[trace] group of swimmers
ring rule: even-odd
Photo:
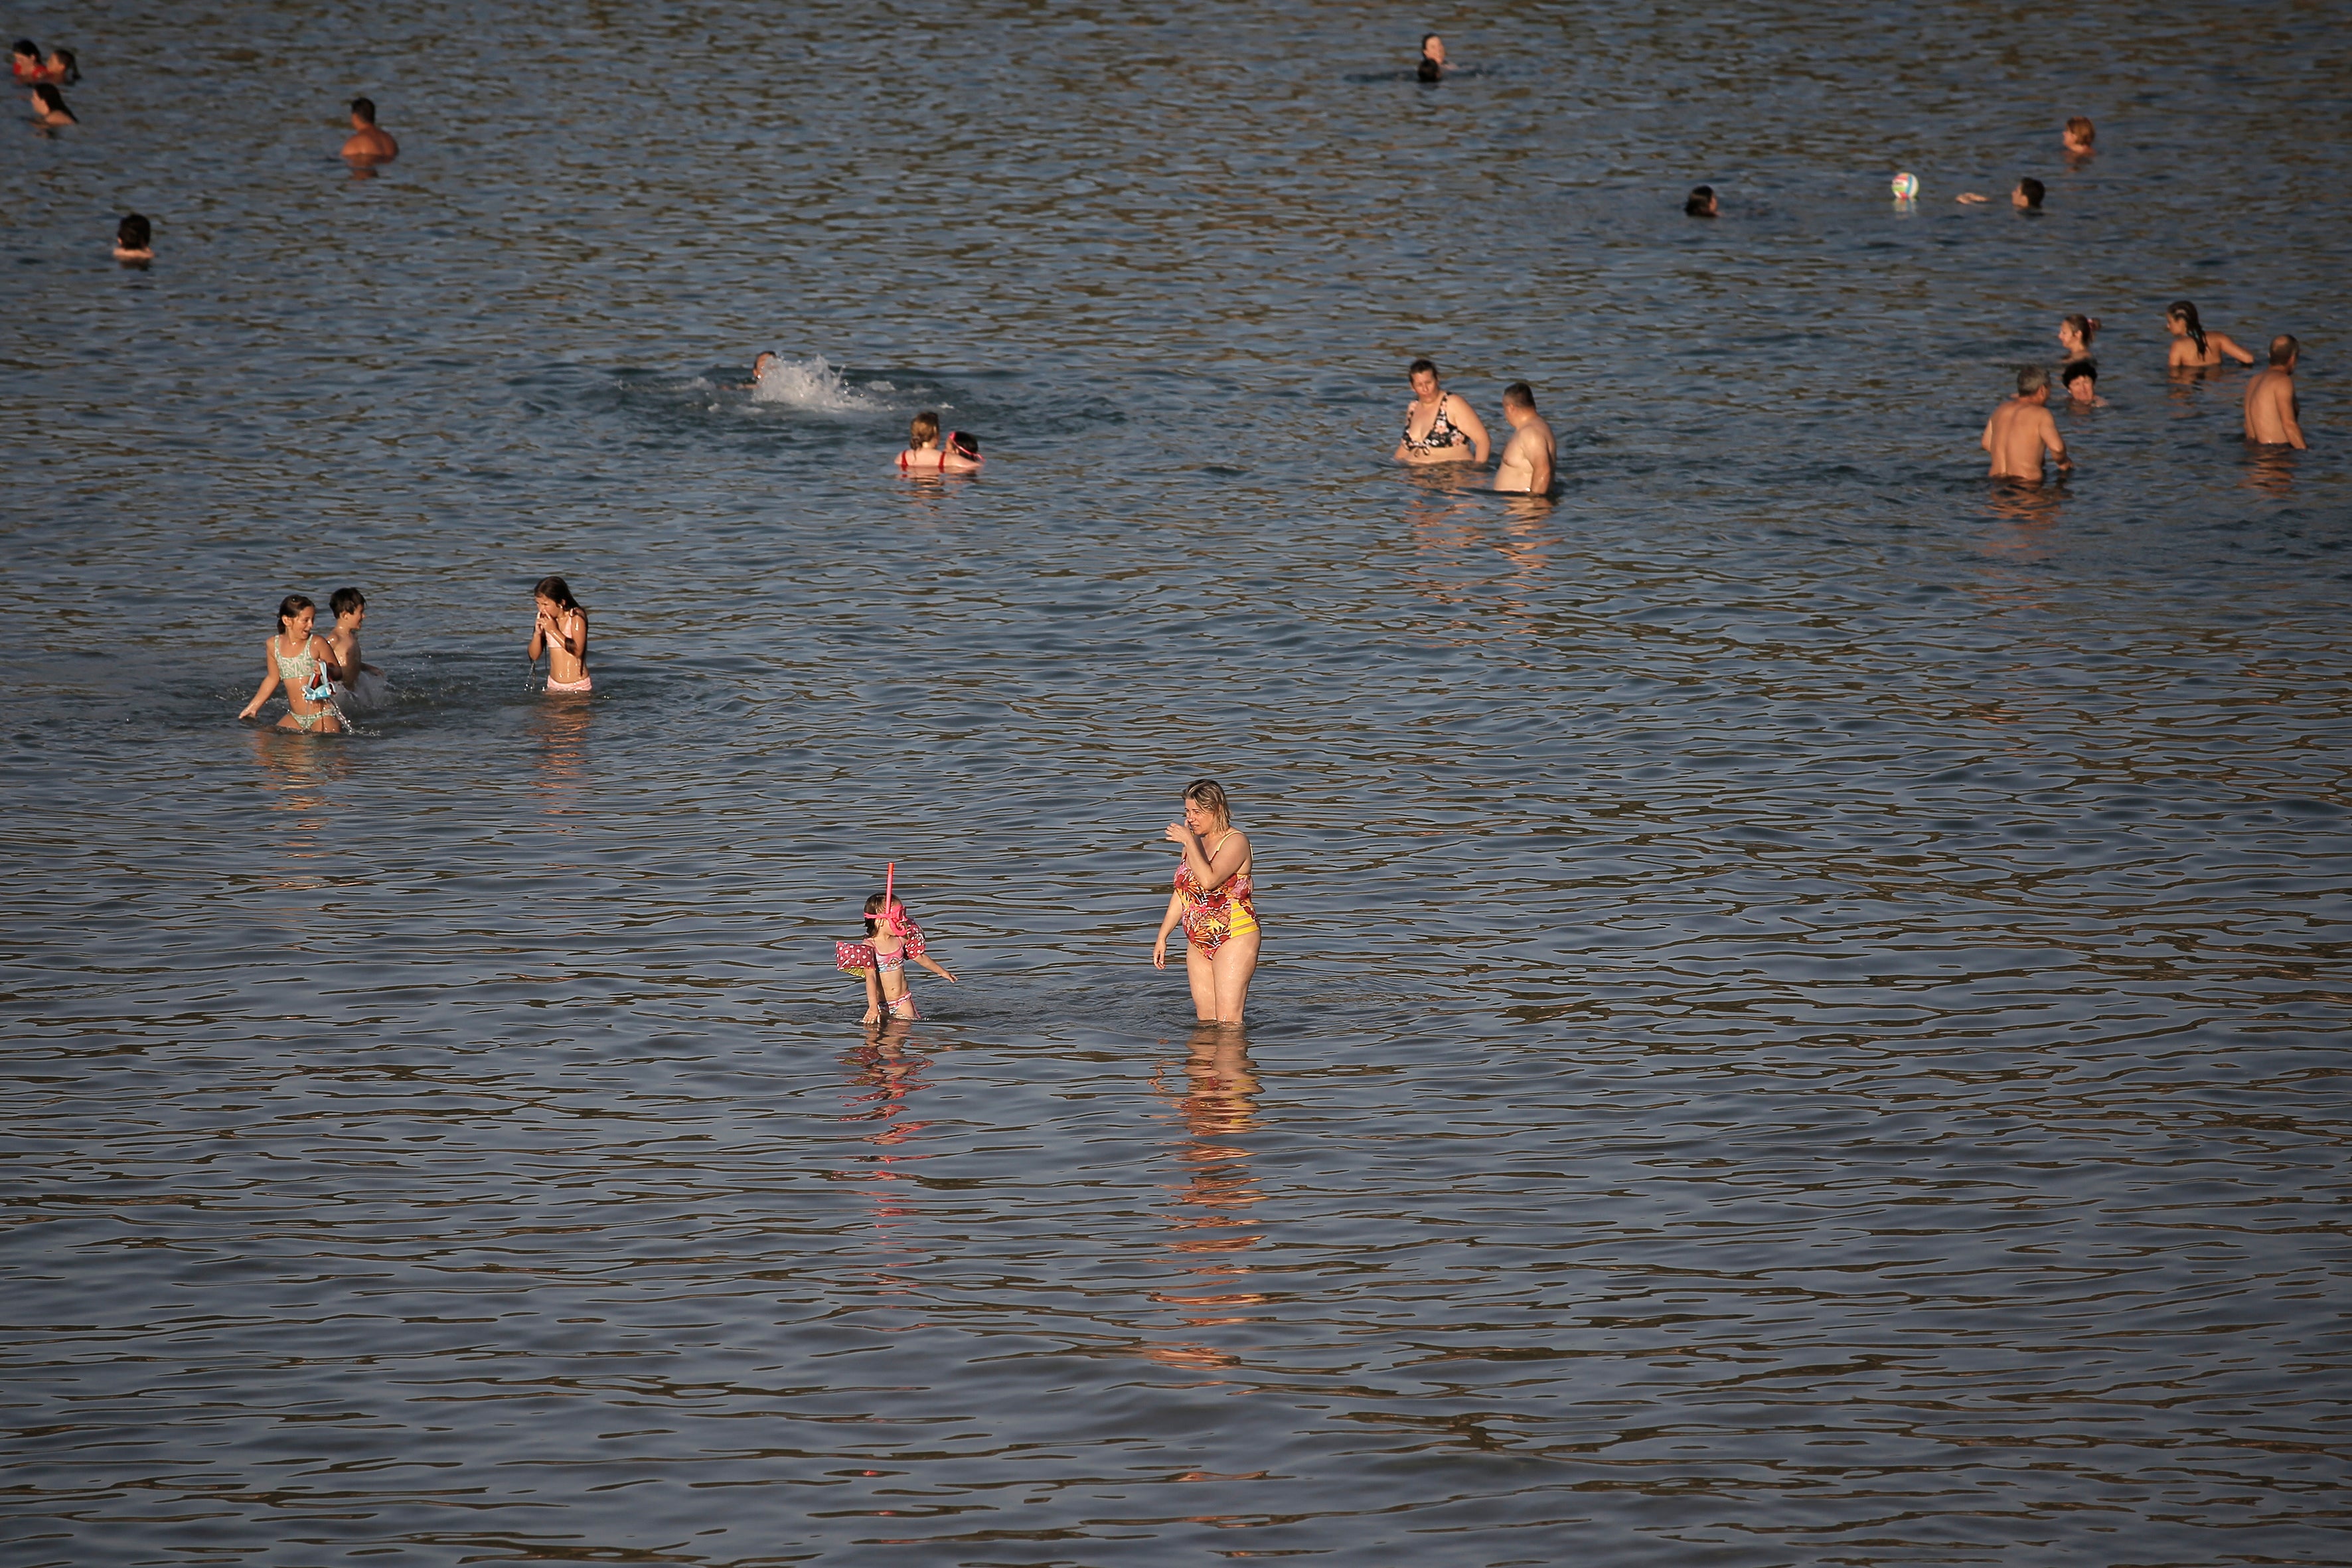
[[[332,594],[328,604],[335,623],[325,635],[316,631],[316,602],[300,593],[286,595],[277,610],[277,630],[265,645],[263,679],[237,718],[252,720],[273,695],[282,692],[287,707],[276,728],[307,733],[339,733],[348,730],[352,711],[385,706],[393,692],[381,668],[363,662],[359,640],[366,612],[366,599],[359,588],[347,586]],[[526,656],[533,668],[543,655],[550,661],[545,690],[558,694],[585,694],[594,689],[586,667],[588,616],[561,575],[548,575],[533,585],[534,618]]]
[[[1990,460],[1989,478],[2038,484],[2046,477],[2045,459],[2053,460],[2062,473],[2072,469],[2072,458],[2050,412],[2052,375],[2043,366],[2030,365],[2018,372],[2015,395],[1995,408],[1979,439]],[[2292,334],[2278,334],[2268,343],[2268,366],[2249,381],[2241,400],[2244,438],[2256,446],[2305,448],[2294,379],[2301,345]],[[2203,328],[2196,305],[2183,299],[2168,306],[2164,320],[2172,339],[2167,371],[2177,377],[2192,378],[2233,363],[2250,366],[2255,357],[2226,334]],[[2070,407],[2079,410],[2099,405],[2096,363],[2090,353],[2099,320],[2077,314],[2063,318],[2057,331],[2064,358],[2056,374]]]
[[[62,47],[53,48],[45,61],[33,39],[19,38],[13,46],[11,65],[15,80],[30,88],[36,126],[50,131],[80,123],[58,89],[82,79],[75,52]],[[341,155],[358,174],[371,174],[376,165],[399,156],[397,141],[377,125],[375,106],[371,99],[362,96],[350,101],[351,134],[341,148]],[[152,222],[146,216],[134,212],[120,219],[112,251],[115,259],[128,266],[143,268],[154,260]]]

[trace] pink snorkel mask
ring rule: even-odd
[[[895,862],[890,862],[886,876],[886,889],[882,908],[875,917],[880,926],[902,940],[908,936],[913,929],[903,907],[894,899]]]

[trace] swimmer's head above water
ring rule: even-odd
[[[2079,156],[2092,152],[2095,135],[2095,129],[2092,121],[2084,116],[2077,115],[2067,120],[2063,132],[2063,147],[2068,153]]]
[[[314,602],[305,595],[290,594],[280,602],[277,614],[279,635],[287,637],[297,637],[307,634],[315,619],[316,608]]]
[[[335,591],[330,597],[330,609],[336,617],[339,628],[364,617],[365,601],[363,595],[356,587],[347,586]]]
[[[770,365],[775,362],[778,357],[773,352],[763,352],[756,356],[752,371],[753,384],[756,384],[764,375]]]
[[[2017,395],[2021,398],[2032,398],[2039,395],[2046,400],[2049,385],[2049,375],[2046,369],[2039,365],[2030,365],[2020,370],[2017,376]]]
[[[2063,317],[2056,334],[2070,360],[2083,359],[2090,353],[2094,338],[2100,326],[2098,319],[2077,313]]]
[[[565,579],[560,575],[551,574],[541,578],[532,590],[535,600],[544,601],[552,608],[568,613],[581,609]]]
[[[127,261],[152,260],[152,241],[151,222],[144,216],[134,213],[125,216],[119,225],[113,253],[117,259]]]
[[[925,410],[918,413],[909,422],[909,447],[916,450],[928,449],[938,442],[940,432],[939,416],[935,411]]]
[[[1718,215],[1718,204],[1717,196],[1711,186],[1703,184],[1692,188],[1686,199],[1684,210],[1686,216],[1713,217]]]
[[[1437,33],[1425,33],[1421,41],[1421,58],[1432,62],[1442,69],[1445,64],[1446,53],[1443,39]]]
[[[2012,192],[2012,205],[2020,210],[2037,211],[2042,209],[2046,193],[2043,183],[2035,178],[2029,176],[2021,179]]]
[[[2071,399],[2078,403],[2095,402],[2096,395],[2097,369],[2095,363],[2087,360],[2079,360],[2066,365],[2062,372],[2062,380]]]
[[[982,461],[980,439],[973,434],[958,430],[948,432],[948,448],[966,459],[974,462]]]

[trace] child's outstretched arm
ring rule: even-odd
[[[956,978],[950,972],[925,953],[910,955],[915,963],[944,978],[951,984],[957,983]]]

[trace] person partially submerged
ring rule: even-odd
[[[1990,457],[1989,477],[2037,484],[2044,481],[2044,452],[2054,458],[2061,471],[2070,470],[2073,463],[2048,408],[2049,375],[2042,366],[2028,366],[2018,374],[2016,395],[2001,404],[1992,414],[1980,438],[1980,446]]]
[[[1513,431],[1501,454],[1492,488],[1498,491],[1547,494],[1553,484],[1556,442],[1552,430],[1538,412],[1530,385],[1524,382],[1515,382],[1506,388],[1503,399],[1504,414]]]
[[[113,258],[125,263],[142,263],[153,260],[152,226],[149,218],[134,212],[121,219],[119,225],[113,250]]]
[[[2243,395],[2242,408],[2246,440],[2258,444],[2306,449],[2308,446],[2299,425],[2299,406],[2293,377],[2299,356],[2299,342],[2293,335],[2280,334],[2270,341],[2268,367],[2250,381]]]
[[[359,97],[352,100],[350,110],[352,134],[342,146],[341,153],[342,158],[373,163],[396,158],[400,153],[396,140],[378,126],[376,107],[370,97]]]

